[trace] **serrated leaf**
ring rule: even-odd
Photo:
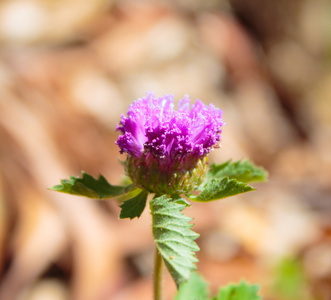
[[[221,288],[217,296],[212,300],[260,300],[261,298],[258,294],[259,286],[257,285],[251,285],[243,281],[238,284],[230,284],[226,286]]]
[[[139,218],[141,215],[146,205],[146,204],[148,193],[144,191],[142,191],[136,196],[128,200],[124,201],[124,203],[120,206],[121,208],[120,218],[122,219],[124,218],[128,218],[132,219],[136,217]]]
[[[106,180],[104,176],[100,175],[98,179],[96,179],[90,175],[82,171],[82,178],[70,176],[69,180],[61,180],[61,185],[57,185],[50,188],[52,190],[60,192],[65,193],[87,197],[97,199],[107,198],[111,198],[127,193],[133,189],[134,189],[132,185],[124,186],[118,186],[112,185]]]
[[[191,275],[191,277],[188,281],[181,284],[178,292],[174,299],[175,300],[207,300],[208,298],[209,291],[208,290],[208,284],[204,281],[200,275],[194,272]]]
[[[201,192],[198,196],[190,195],[189,198],[194,201],[201,202],[206,202],[221,199],[232,196],[250,191],[254,191],[255,189],[249,185],[245,183],[239,182],[234,179],[230,179],[226,177],[221,179],[214,178],[207,180],[202,188]]]
[[[152,231],[156,245],[164,261],[167,268],[176,284],[177,288],[179,288],[180,284],[190,278],[192,271],[196,270],[195,262],[198,261],[195,255],[195,251],[199,251],[199,248],[194,241],[200,235],[191,230],[192,224],[189,223],[192,219],[180,212],[186,207],[186,203],[182,204],[173,201],[165,195],[162,196],[154,199],[150,202],[150,206],[152,217]]]
[[[220,165],[212,164],[209,171],[208,175],[213,178],[217,178],[222,179],[220,178],[228,177],[231,179],[235,179],[240,182],[249,183],[247,182],[262,181],[266,181],[268,174],[262,167],[258,167],[254,165],[254,164],[247,160],[243,161],[237,161],[232,164],[230,160]]]

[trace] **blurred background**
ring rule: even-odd
[[[178,101],[186,94],[223,108],[226,125],[223,129],[222,148],[213,152],[210,161],[223,162],[231,158],[235,160],[248,158],[270,171],[270,181],[256,185],[256,192],[206,204],[194,203],[185,213],[193,218],[194,228],[201,236],[197,241],[200,247],[198,268],[215,294],[220,285],[243,279],[261,285],[264,300],[330,300],[331,295],[331,3],[327,0],[283,0],[273,1],[253,0],[169,1],[87,0],[1,0],[0,6],[0,300],[99,300],[152,299],[153,242],[150,227],[150,215],[147,209],[139,220],[118,220],[119,209],[115,200],[95,201],[53,192],[46,189],[71,175],[80,176],[81,169],[97,177],[100,172],[113,184],[119,184],[124,174],[118,159],[123,159],[114,143],[118,136],[114,128],[131,102],[149,91],[154,91],[157,96],[172,93]],[[166,300],[172,299],[175,292],[174,282],[166,275]]]

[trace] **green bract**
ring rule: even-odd
[[[194,165],[185,165],[185,163],[181,161],[169,165],[166,172],[160,172],[159,161],[151,157],[148,159],[143,156],[140,159],[133,156],[129,156],[125,165],[127,174],[132,180],[136,186],[147,191],[147,192],[161,194],[177,195],[183,193],[187,193],[194,189],[198,188],[201,184],[207,171],[207,157],[198,160]]]

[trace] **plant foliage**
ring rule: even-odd
[[[191,300],[189,299],[207,300],[209,294],[208,285],[197,272],[193,272],[190,279],[186,282],[182,283],[178,292],[174,300]]]
[[[258,294],[259,286],[257,285],[251,285],[245,282],[246,281],[242,281],[238,284],[230,284],[226,286],[221,288],[217,296],[217,297],[212,298],[212,300],[261,300],[261,298]]]
[[[254,191],[255,189],[246,183],[240,182],[234,179],[229,179],[229,176],[221,179],[218,178],[214,178],[207,180],[201,189],[201,193],[198,195],[190,195],[189,198],[194,201],[201,202],[205,202],[222,199],[228,197],[243,193],[250,191]]]
[[[158,250],[161,255],[166,266],[180,291],[174,300],[209,300],[207,285],[199,275],[195,273],[197,260],[195,252],[200,250],[194,240],[200,235],[191,230],[191,219],[183,214],[182,210],[191,204],[181,197],[171,198],[166,195],[158,195],[149,203],[152,217],[152,232]],[[212,164],[204,182],[191,194],[187,195],[190,200],[201,202],[206,202],[221,199],[254,190],[248,183],[254,181],[264,181],[267,177],[267,172],[247,161],[239,161],[232,163],[228,161],[220,165]],[[146,206],[148,192],[140,189],[131,184],[124,186],[111,185],[101,174],[98,179],[82,171],[82,177],[71,176],[68,180],[61,180],[61,184],[50,188],[55,191],[97,199],[112,198],[116,197],[121,204],[120,218],[139,218]],[[220,289],[219,294],[210,300],[259,300],[260,298],[257,294],[258,287],[249,285],[245,282],[235,285],[231,284]]]
[[[228,284],[227,286],[221,287],[217,295],[209,299],[209,290],[207,284],[198,273],[192,273],[190,280],[181,284],[178,292],[174,300],[260,300],[261,298],[258,294],[259,287],[256,285],[251,285],[242,280],[239,284]]]
[[[128,200],[124,201],[124,202],[121,206],[121,210],[120,217],[121,219],[125,218],[129,218],[132,219],[136,217],[139,218],[145,208],[147,199],[148,193],[142,190],[139,194],[132,198]]]
[[[206,202],[220,199],[255,190],[254,188],[247,184],[247,183],[255,181],[265,181],[267,178],[267,172],[262,168],[256,166],[249,161],[239,161],[232,163],[230,160],[222,164],[212,164],[206,178],[205,182],[195,191],[197,193],[188,195],[189,199],[199,202]]]
[[[209,176],[213,178],[222,178],[227,177],[230,179],[235,179],[240,182],[249,183],[247,182],[266,181],[268,174],[263,168],[255,166],[254,164],[247,160],[243,161],[237,161],[232,164],[230,160],[222,164],[216,165],[218,164],[212,164],[208,173]]]
[[[197,269],[194,263],[198,261],[194,252],[199,251],[199,248],[194,241],[199,235],[191,230],[192,224],[189,223],[192,219],[186,216],[181,212],[186,206],[185,202],[175,201],[165,195],[153,199],[150,203],[150,207],[152,216],[152,230],[155,242],[168,270],[176,283],[177,287],[183,282],[189,279],[192,271]]]
[[[103,175],[99,175],[99,179],[96,179],[90,175],[82,171],[82,178],[71,176],[69,180],[61,180],[61,185],[57,185],[50,188],[52,190],[64,193],[82,196],[90,198],[98,199],[107,198],[112,198],[129,192],[133,189],[133,185],[124,186],[120,186],[112,185],[107,181]]]

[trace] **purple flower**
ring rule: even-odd
[[[213,148],[217,147],[220,140],[221,128],[223,124],[222,117],[222,111],[211,104],[208,106],[198,99],[195,104],[191,104],[188,95],[178,102],[178,110],[175,110],[174,100],[172,95],[166,95],[159,98],[155,97],[153,93],[147,93],[146,97],[136,100],[130,107],[126,116],[122,115],[120,124],[116,128],[122,133],[116,143],[120,148],[122,153],[128,153],[128,162],[134,165],[128,167],[129,176],[135,181],[133,177],[137,177],[137,169],[143,168],[146,176],[147,169],[153,169],[152,174],[147,175],[160,178],[161,177],[169,183],[162,182],[163,185],[174,185],[173,177],[178,177],[178,172],[185,174],[192,171],[197,165],[199,160],[203,159]],[[158,190],[150,186],[146,189],[152,192],[158,192]]]

